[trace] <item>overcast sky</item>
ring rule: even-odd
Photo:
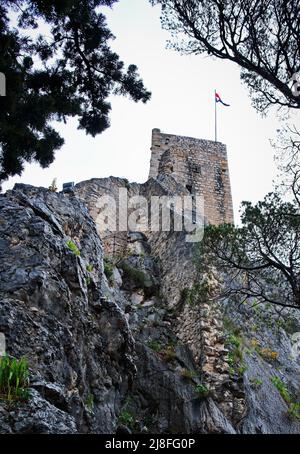
[[[158,127],[162,132],[214,140],[214,88],[218,91],[225,102],[230,103],[230,108],[218,104],[219,118],[219,130],[218,139],[227,145],[235,214],[237,220],[240,201],[245,200],[257,201],[272,189],[272,182],[277,172],[273,159],[274,151],[270,144],[270,139],[275,138],[278,122],[273,114],[263,119],[252,107],[246,87],[241,84],[238,66],[231,63],[200,56],[183,56],[165,48],[169,34],[160,28],[160,7],[152,8],[147,0],[120,0],[107,15],[109,25],[116,38],[112,45],[126,64],[136,64],[147,88],[152,92],[152,100],[146,104],[136,103],[126,98],[112,97],[111,127],[102,134],[94,138],[85,135],[84,131],[77,131],[77,119],[72,119],[65,125],[58,123],[57,127],[65,139],[65,144],[56,154],[55,162],[48,169],[42,169],[36,164],[27,165],[21,177],[12,178],[3,185],[3,189],[10,189],[17,181],[39,186],[49,186],[53,178],[57,178],[59,190],[63,182],[72,181],[77,182],[96,177],[106,177],[111,175],[127,178],[131,181],[142,182],[147,180],[149,170],[151,135],[151,130]]]

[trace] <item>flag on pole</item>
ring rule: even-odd
[[[215,89],[215,142],[217,142],[217,103],[219,103],[219,102],[223,105],[227,107],[228,107],[231,105],[224,103],[219,94],[218,94]]]
[[[225,106],[229,106],[231,105],[227,104],[224,102],[223,101],[220,96],[216,91],[215,93],[215,102],[217,103],[219,102]]]

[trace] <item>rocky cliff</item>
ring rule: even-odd
[[[100,237],[97,231],[97,199],[104,194],[117,194],[119,188],[127,188],[131,195],[140,194],[147,199],[152,195],[171,195],[185,192],[171,177],[151,179],[143,185],[131,184],[124,180],[115,178],[90,180],[77,185],[74,194],[54,193],[43,188],[20,185],[0,197],[0,332],[5,335],[8,355],[18,358],[25,356],[28,360],[30,377],[29,399],[19,402],[0,401],[0,433],[119,433],[123,432],[174,433],[300,433],[297,405],[300,396],[299,323],[296,315],[290,311],[280,316],[270,307],[260,309],[238,305],[238,301],[210,304],[193,291],[199,279],[194,263],[194,245],[185,242],[183,232],[127,232],[114,239]]]

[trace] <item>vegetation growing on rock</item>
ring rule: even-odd
[[[28,389],[29,383],[29,378],[28,363],[26,358],[16,359],[17,358],[12,358],[6,355],[0,358],[0,398],[10,402],[12,401],[27,400],[29,397],[29,393]]]

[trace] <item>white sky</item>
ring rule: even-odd
[[[166,44],[169,34],[160,28],[160,7],[152,8],[147,0],[120,0],[107,15],[110,28],[117,38],[112,46],[126,64],[136,64],[147,88],[152,92],[152,99],[146,104],[136,103],[126,98],[112,97],[111,127],[102,134],[93,139],[81,131],[77,131],[77,119],[71,119],[66,125],[58,124],[57,128],[65,139],[65,144],[56,154],[55,162],[48,169],[42,169],[36,164],[27,164],[23,176],[11,178],[3,185],[3,189],[10,189],[17,181],[38,186],[49,186],[55,177],[60,189],[63,182],[72,181],[76,182],[96,177],[106,177],[111,175],[127,178],[131,181],[143,182],[147,180],[149,168],[151,133],[152,128],[159,128],[162,132],[214,140],[214,88],[218,91],[225,102],[230,103],[230,108],[218,104],[219,118],[219,128],[218,139],[227,145],[235,214],[237,220],[240,201],[245,200],[257,201],[272,189],[272,182],[277,172],[273,159],[273,149],[268,141],[275,138],[278,123],[273,114],[263,119],[251,105],[247,89],[241,84],[238,66],[231,63],[200,56],[182,56],[174,51],[166,50]]]

